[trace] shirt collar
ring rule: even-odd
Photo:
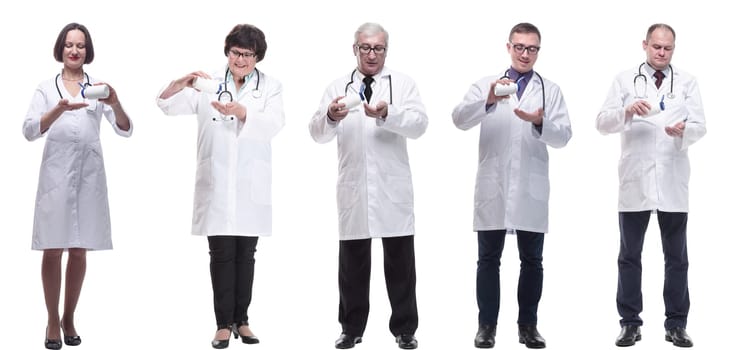
[[[512,67],[510,67],[508,71],[508,76],[511,80],[516,81],[521,77],[523,76],[523,80],[524,79],[528,82],[531,78],[534,72],[535,71],[531,70],[525,73],[521,73],[517,71]]]

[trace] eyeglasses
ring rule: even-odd
[[[379,55],[384,53],[385,52],[387,48],[384,46],[375,46],[373,47],[368,45],[358,46],[360,45],[355,45],[358,49],[360,53],[360,54],[367,55],[371,52],[375,51],[374,52]]]
[[[525,49],[529,54],[536,54],[539,52],[540,48],[539,46],[526,46],[522,44],[516,44],[510,43],[515,51],[520,54],[524,52]]]
[[[252,52],[240,52],[236,50],[229,50],[229,56],[232,58],[237,58],[235,59],[242,57],[246,59],[248,59],[252,58],[256,56],[256,53]]]

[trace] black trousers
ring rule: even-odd
[[[479,309],[479,325],[497,325],[500,303],[500,260],[503,252],[506,230],[478,231],[477,301]],[[544,234],[526,231],[516,231],[519,256],[521,262],[517,296],[519,307],[519,312],[517,322],[521,325],[536,325],[538,304],[541,298],[543,282],[543,252]]]
[[[382,238],[384,262],[384,272],[388,295],[392,311],[389,323],[390,330],[393,335],[414,334],[418,326],[418,318],[416,298],[416,276],[414,252],[414,236],[403,236],[399,237]],[[366,327],[369,311],[369,298],[371,263],[371,239],[341,240],[339,247],[339,288],[340,298],[338,318],[344,333],[355,336],[362,336]]]
[[[226,328],[232,324],[248,324],[248,308],[251,302],[255,260],[254,256],[259,237],[225,236],[208,236],[210,260],[210,271],[213,290],[215,315],[218,329]]]
[[[657,216],[660,229],[664,258],[664,279],[663,294],[666,319],[664,323],[665,329],[672,329],[678,327],[685,328],[690,304],[687,276],[688,268],[687,241],[686,235],[687,221],[687,212],[664,212],[658,211]],[[642,211],[638,212],[619,212],[620,234],[620,251],[618,261],[618,279],[617,304],[621,325],[642,325],[642,320],[639,315],[643,309],[641,285],[642,266],[641,257],[645,234],[650,219],[651,211]]]

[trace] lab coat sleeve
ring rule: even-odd
[[[618,78],[616,78],[613,83],[609,91],[606,99],[596,119],[596,127],[599,132],[604,135],[612,133],[619,133],[628,130],[632,122],[632,116],[627,118],[625,110],[623,91]]]
[[[23,134],[28,141],[33,141],[43,136],[40,124],[42,115],[46,113],[46,105],[47,97],[40,84],[36,89],[31,100],[31,103],[27,112],[23,125]]]
[[[568,111],[561,91],[555,84],[549,89],[553,91],[548,94],[551,100],[548,100],[547,109],[544,113],[541,134],[536,127],[532,127],[532,135],[549,146],[556,148],[561,148],[565,146],[572,137],[571,123],[569,117]]]
[[[696,80],[692,79],[687,88],[687,93],[685,102],[685,106],[687,114],[684,118],[686,119],[684,132],[682,137],[678,137],[674,140],[676,147],[680,150],[684,150],[696,142],[706,134],[705,117],[698,85]]]
[[[117,123],[115,114],[110,106],[103,104],[103,113],[107,120],[111,125],[116,134],[125,137],[131,137],[133,130],[133,123],[131,119],[128,115],[130,127],[129,130],[124,130],[120,129]]]
[[[282,86],[280,83],[269,78],[267,80],[266,99],[262,109],[248,109],[246,118],[244,122],[237,120],[239,127],[239,138],[255,139],[265,141],[270,141],[283,127],[285,123],[285,119],[283,107],[283,101]]]
[[[387,118],[381,119],[377,119],[376,125],[385,129],[412,139],[418,138],[426,131],[428,124],[428,118],[418,90],[415,84],[411,81],[407,80],[407,84],[403,84],[402,95],[398,101],[403,101],[402,104],[388,106]],[[397,80],[404,80],[402,78]]]
[[[318,109],[313,116],[309,124],[309,129],[311,137],[318,143],[326,143],[334,139],[337,134],[338,122],[332,122],[327,115],[329,104],[337,97],[334,83],[325,91],[325,92],[322,98]]]
[[[198,99],[196,95],[198,92],[192,88],[185,88],[166,99],[160,98],[161,94],[169,85],[165,85],[157,94],[157,104],[164,114],[169,116],[182,115],[189,115],[197,113],[198,107]]]
[[[467,130],[481,123],[483,119],[487,116],[489,112],[494,110],[494,108],[486,109],[486,97],[489,91],[485,89],[485,92],[481,85],[486,81],[481,80],[470,87],[463,100],[452,110],[452,120],[456,127],[462,130]],[[485,84],[488,86],[482,86],[488,89],[491,85]]]

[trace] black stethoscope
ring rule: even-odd
[[[633,81],[634,85],[634,90],[636,97],[643,97],[643,98],[647,97],[647,90],[648,78],[641,71],[642,67],[647,63],[643,62],[638,66],[638,72],[635,76]],[[669,64],[668,66],[670,70],[671,77],[670,82],[670,90],[667,96],[669,99],[673,99],[676,96],[673,92],[674,72],[672,66]],[[639,78],[642,78],[644,86],[643,87],[644,95],[638,95],[637,82]]]
[[[229,68],[226,68],[224,86],[224,90],[218,94],[218,101],[225,103],[233,101],[233,97],[232,93],[228,90],[227,85],[228,80],[227,79],[229,72]],[[256,85],[252,92],[252,96],[255,98],[259,98],[263,95],[259,89],[260,79],[260,74],[257,68],[253,68],[256,74]]]
[[[226,68],[224,86],[224,90],[218,94],[218,101],[224,103],[232,102],[233,98],[232,93],[228,90],[227,85],[228,80],[227,79],[229,72],[229,68]],[[253,68],[256,74],[256,85],[254,89],[251,94],[255,98],[259,98],[263,95],[259,89],[260,79],[260,74],[257,68]],[[231,121],[235,119],[233,116],[229,116],[215,117],[215,116],[211,119],[214,121]]]
[[[58,73],[55,79],[55,86],[59,95],[60,98],[63,99],[63,96],[60,90],[58,82],[59,77],[61,77],[62,73]],[[90,79],[88,74],[85,71],[84,74],[86,78],[86,83],[83,84],[79,83],[80,86],[81,84],[82,89],[88,87],[92,86],[90,83]]]
[[[541,83],[542,106],[543,112],[544,110],[546,114],[546,105],[545,90],[544,83],[543,79],[540,74],[533,70],[534,74],[538,77]],[[506,79],[511,79],[508,74],[509,70],[510,69],[507,69],[502,77],[499,78],[499,80]]]
[[[354,69],[351,74],[350,81],[346,84],[345,89],[345,96],[346,96],[350,86],[354,83],[354,78],[355,74],[357,71],[357,69]],[[391,75],[388,75],[389,83],[389,104],[392,105],[393,98],[392,97],[392,84]],[[366,100],[364,93],[365,86],[363,83],[360,88],[359,95],[362,101]]]

